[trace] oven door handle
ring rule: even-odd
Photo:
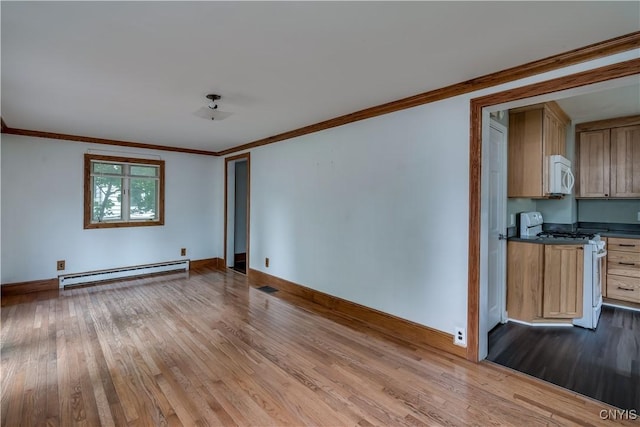
[[[608,254],[607,250],[603,250],[603,251],[597,253],[596,255],[596,259],[604,258]]]

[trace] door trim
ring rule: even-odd
[[[482,187],[481,182],[482,152],[482,112],[483,108],[504,103],[576,88],[592,84],[639,74],[640,64],[640,59],[635,59],[557,78],[496,93],[472,99],[470,103],[469,195],[469,232],[468,267],[467,350],[467,359],[476,363],[479,359],[479,326],[480,298],[481,201]]]
[[[250,152],[232,156],[225,158],[224,181],[224,240],[223,244],[224,250],[224,268],[227,268],[228,255],[227,252],[228,234],[227,230],[228,224],[228,179],[229,163],[245,159],[247,163],[247,210],[246,233],[246,273],[248,276],[250,257],[250,202],[251,180],[251,171]]]

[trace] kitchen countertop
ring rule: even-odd
[[[571,225],[569,224],[545,224],[544,230],[567,231],[575,231],[593,234],[598,234],[603,237],[633,238],[640,239],[640,224],[625,224],[609,223],[587,222],[582,222]],[[529,237],[524,237],[512,236],[517,232],[514,226],[512,227],[508,241],[514,241],[541,244],[577,244],[575,240],[569,239],[547,238],[543,238],[535,236]]]
[[[578,229],[578,231],[590,233],[595,233],[599,234],[603,237],[609,237],[630,238],[640,238],[640,232],[632,231],[605,230],[591,229]]]
[[[609,223],[587,222],[581,222],[577,224],[577,231],[599,234],[604,237],[636,238],[640,238],[640,224],[627,224]]]
[[[578,242],[574,239],[549,238],[545,238],[535,236],[531,237],[511,237],[506,240],[511,241],[522,242],[538,244],[557,245],[575,245],[586,244],[584,243]]]

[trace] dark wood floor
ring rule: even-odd
[[[489,335],[489,360],[593,398],[603,401],[622,409],[634,409],[640,414],[640,312],[610,307],[603,307],[602,314],[596,331],[575,327],[571,328],[553,327],[532,327],[511,322],[497,327]]]
[[[438,350],[420,347],[372,329],[367,325],[281,291],[270,295],[249,284],[245,275],[204,269],[180,274],[138,279],[96,286],[2,298],[1,355],[1,421],[3,426],[33,425],[70,426],[252,425],[257,426],[304,425],[327,426],[489,426],[514,426],[613,425],[613,421],[601,419],[608,406],[544,382],[489,363],[475,364]],[[615,425],[638,425],[627,420]]]

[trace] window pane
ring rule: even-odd
[[[118,164],[108,163],[103,163],[93,162],[93,173],[98,174],[103,174],[122,175],[122,165]]]
[[[130,220],[151,219],[157,219],[157,205],[158,183],[157,179],[134,178],[130,178]]]
[[[130,175],[135,176],[151,176],[156,177],[158,168],[157,167],[147,166],[136,166],[132,165],[130,169]]]
[[[121,205],[122,199],[122,179],[115,177],[105,177],[97,176],[93,178],[93,183],[92,222],[98,222],[122,219]]]

